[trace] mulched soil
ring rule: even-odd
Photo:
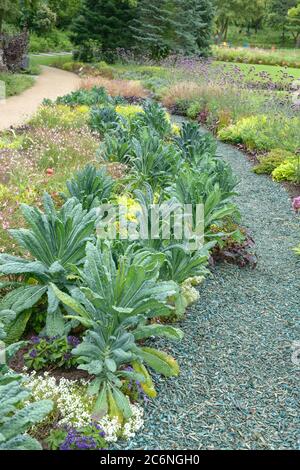
[[[243,269],[233,265],[217,265],[213,270],[212,275],[200,289],[200,301],[189,310],[187,317],[180,325],[186,334],[182,342],[171,344],[167,341],[157,341],[156,344],[176,357],[181,367],[181,375],[174,379],[157,378],[158,398],[147,405],[145,427],[129,444],[117,444],[115,448],[145,449],[299,449],[299,366],[292,361],[293,351],[299,338],[299,308],[300,300],[299,277],[299,261],[291,249],[300,242],[299,218],[292,211],[289,196],[284,188],[267,177],[254,174],[251,170],[251,164],[242,152],[230,146],[220,143],[218,149],[223,158],[231,164],[234,171],[240,178],[238,203],[243,217],[243,223],[255,239],[258,262],[257,269]]]

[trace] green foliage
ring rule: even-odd
[[[101,434],[102,434],[96,424],[91,425],[75,430],[74,431],[78,437],[78,441],[80,442],[80,438],[86,438],[89,442],[93,441],[93,449],[98,450],[107,448],[107,443]],[[51,451],[52,450],[59,450],[64,443],[68,435],[68,431],[59,428],[57,429],[53,429],[47,439],[47,443]],[[69,450],[82,450],[82,448],[76,446],[76,443],[74,443],[70,446]]]
[[[218,136],[222,140],[236,144],[243,143],[248,149],[253,150],[253,149],[265,151],[281,148],[288,151],[296,152],[299,147],[299,119],[297,116],[293,117],[278,116],[274,115],[270,116],[264,115],[257,115],[244,118],[233,124],[219,131]]]
[[[117,162],[127,164],[129,160],[129,155],[131,144],[129,140],[130,138],[128,133],[124,132],[125,133],[119,133],[117,137],[106,134],[103,141],[100,145],[98,152],[99,157],[105,161],[112,162]]]
[[[213,14],[212,3],[208,0],[190,0],[186,1],[178,0],[160,0],[156,2],[148,2],[145,0],[139,0],[136,19],[132,23],[131,28],[138,47],[150,54],[153,58],[158,59],[167,56],[170,52],[191,53],[206,53],[209,45]]]
[[[300,157],[296,158],[287,160],[274,169],[272,173],[272,176],[275,181],[290,181],[295,183],[299,183],[300,181]]]
[[[300,36],[300,3],[295,6],[295,7],[288,10],[288,29],[291,33],[293,36],[295,40],[297,45],[298,45]]]
[[[55,105],[50,104],[49,106],[47,101],[38,111],[34,117],[30,120],[30,124],[36,127],[61,128],[64,129],[76,129],[84,127],[88,123],[89,109],[87,106],[69,106],[61,104]]]
[[[230,202],[231,198],[235,194],[234,189],[237,183],[236,179],[232,176],[232,172],[224,164],[220,165],[225,169],[227,168],[227,174],[223,175],[222,172],[216,174],[210,168],[210,171],[204,171],[200,168],[196,170],[195,168],[186,167],[181,170],[173,185],[168,188],[169,195],[175,198],[182,204],[193,204],[193,213],[195,216],[197,205],[203,204],[204,208],[204,233],[205,239],[210,240],[216,239],[211,229],[212,224],[221,224],[223,219],[231,215],[237,215],[238,211],[236,205]],[[206,168],[210,167],[207,164]]]
[[[172,327],[160,325],[147,325],[147,320],[159,316],[169,316],[173,308],[167,303],[168,297],[174,296],[179,292],[174,282],[157,282],[160,266],[164,259],[162,255],[149,252],[132,253],[132,249],[119,259],[118,264],[114,261],[110,243],[105,242],[101,250],[88,243],[84,270],[79,273],[85,287],[72,290],[72,298],[52,286],[60,300],[75,312],[72,316],[88,328],[83,341],[73,352],[82,364],[78,367],[96,376],[90,387],[90,393],[98,395],[94,412],[103,417],[108,411],[113,416],[129,418],[131,414],[128,400],[120,390],[122,386],[121,378],[132,378],[145,383],[150,381],[147,373],[134,373],[123,368],[125,365],[146,364],[157,372],[167,376],[178,375],[179,370],[175,361],[166,354],[151,348],[139,347],[135,340],[155,336],[163,336],[178,340],[183,336],[180,331]]]
[[[216,15],[215,19],[217,28],[217,34],[219,39],[223,41],[227,39],[228,28],[230,24],[238,23],[240,27],[243,26],[251,25],[251,22],[256,24],[258,26],[262,20],[263,17],[266,10],[266,6],[264,0],[254,0],[250,2],[247,0],[228,0],[225,2],[221,0],[215,0],[216,10]]]
[[[296,156],[290,152],[279,149],[275,149],[266,155],[258,158],[260,163],[254,167],[253,170],[256,174],[271,174],[276,168],[287,160],[295,159],[295,161]]]
[[[99,108],[92,108],[90,115],[89,123],[90,127],[93,131],[97,131],[102,137],[107,133],[112,133],[118,130],[124,120],[118,115],[113,107],[101,107]]]
[[[178,244],[176,245],[167,247],[164,253],[166,257],[166,261],[161,270],[160,278],[164,279],[173,280],[180,284],[189,278],[208,275],[208,271],[206,267],[208,263],[209,251],[212,245],[207,244],[201,248],[194,251],[191,251],[187,246]]]
[[[67,181],[67,186],[70,197],[76,199],[81,204],[83,209],[89,211],[102,203],[107,202],[112,194],[114,183],[113,179],[108,175],[105,167],[98,170],[93,165],[87,165],[84,169],[78,172],[72,180]],[[66,200],[68,197],[64,196]]]
[[[202,134],[198,124],[194,123],[183,123],[179,136],[174,139],[177,145],[183,154],[188,163],[194,166],[198,167],[201,161],[208,158],[212,165],[212,167],[214,162],[213,158],[216,153],[216,143],[212,136],[208,134]]]
[[[171,134],[172,129],[171,127],[170,118],[166,111],[160,104],[153,101],[147,101],[144,106],[144,112],[139,115],[139,120],[140,125],[150,128],[157,133],[160,138],[163,138]]]
[[[127,24],[133,19],[135,8],[130,5],[126,2],[122,2],[118,0],[83,0],[82,5],[72,27],[74,43],[81,48],[79,60],[89,61],[93,61],[96,55],[98,59],[110,62],[114,59],[114,55],[110,51],[119,48],[127,48],[132,44],[130,31]]]
[[[113,100],[107,93],[104,87],[98,87],[94,86],[91,90],[80,89],[64,96],[57,98],[56,103],[65,105],[70,106],[86,105],[87,106],[96,106],[104,105],[113,104]]]
[[[67,369],[77,366],[77,360],[71,354],[71,352],[77,342],[77,338],[64,336],[59,338],[37,337],[31,340],[30,348],[24,356],[24,361],[27,368],[36,370],[37,371],[51,367],[52,371],[55,368],[62,367]]]
[[[270,0],[268,5],[267,14],[267,20],[270,26],[274,27],[281,32],[281,35],[283,42],[287,31],[287,27],[289,23],[288,12],[292,7],[296,6],[298,0]]]
[[[23,280],[18,287],[10,292],[0,302],[0,312],[4,310],[13,310],[16,314],[16,319],[7,327],[8,343],[14,342],[21,336],[32,313],[32,308],[38,303],[43,302],[46,295],[48,299],[47,318],[46,327],[48,336],[62,335],[65,327],[64,320],[57,300],[49,283],[54,283],[63,289],[72,285],[72,281],[68,279],[72,265],[80,265],[85,255],[85,244],[91,239],[95,228],[96,214],[93,210],[87,213],[75,199],[68,200],[60,210],[56,211],[52,200],[49,195],[44,194],[44,211],[22,204],[23,215],[30,229],[11,230],[11,234],[20,246],[31,254],[32,259],[23,258],[4,254],[0,254],[0,272],[2,276],[21,276]]]
[[[56,29],[53,29],[45,35],[39,35],[33,32],[30,34],[29,47],[29,51],[34,54],[52,52],[65,52],[72,51],[73,47],[67,32]],[[64,56],[61,57],[64,59]]]
[[[5,83],[6,91],[6,96],[8,97],[20,94],[27,89],[34,85],[35,81],[33,77],[18,74],[6,73],[2,72],[4,73],[0,73],[0,80]]]
[[[47,400],[32,403],[24,406],[24,401],[30,397],[30,392],[22,387],[22,379],[18,376],[10,373],[0,377],[0,450],[43,450],[38,441],[25,433],[33,426],[43,420],[46,415],[51,412],[53,405],[51,401]]]
[[[131,147],[129,151],[130,159],[130,163],[132,167],[133,173],[131,177],[132,182],[133,181],[141,187],[145,182],[151,184],[152,188],[155,189],[159,186],[166,184],[173,177],[174,177],[180,166],[180,154],[173,145],[165,145],[156,134],[144,128],[140,133],[138,138],[132,138]]]

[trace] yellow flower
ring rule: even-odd
[[[129,120],[130,120],[140,113],[143,113],[144,111],[142,107],[137,105],[117,105],[115,111],[123,117]]]
[[[173,124],[172,127],[172,134],[176,135],[180,135],[180,130],[181,132],[180,126],[179,126],[175,124]]]

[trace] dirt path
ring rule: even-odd
[[[38,77],[35,85],[20,95],[8,98],[5,103],[0,104],[0,130],[6,129],[12,126],[18,126],[23,124],[28,118],[34,114],[39,106],[45,98],[54,99],[60,96],[68,93],[78,88],[80,81],[79,77],[72,73],[49,67],[43,66],[41,75]]]

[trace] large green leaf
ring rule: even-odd
[[[1,300],[0,305],[0,310],[13,310],[17,314],[23,311],[31,308],[40,300],[47,290],[47,286],[35,285],[25,285],[18,288],[9,293]]]
[[[140,340],[148,338],[152,336],[165,337],[172,340],[181,340],[184,336],[182,331],[179,329],[168,325],[152,324],[151,325],[139,326],[133,333],[136,340]]]
[[[156,372],[161,374],[167,377],[175,376],[179,376],[179,367],[176,361],[169,355],[161,351],[158,351],[152,348],[148,347],[144,347],[142,348],[138,348],[139,354],[143,361],[149,366]]]

